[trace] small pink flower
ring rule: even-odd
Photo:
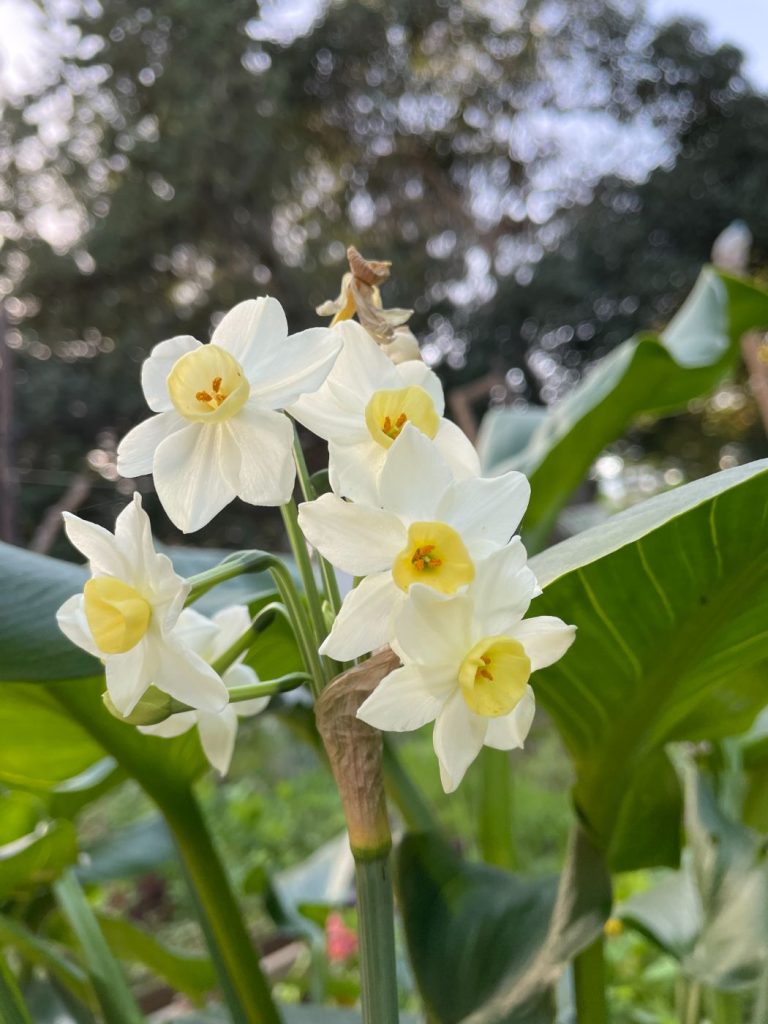
[[[326,951],[329,959],[334,962],[344,961],[357,953],[358,945],[356,932],[345,924],[340,914],[332,912],[328,917],[326,923]]]

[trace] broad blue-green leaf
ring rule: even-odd
[[[85,857],[77,869],[78,880],[85,885],[130,878],[156,870],[175,860],[177,852],[168,829],[162,817],[158,815],[132,824],[116,831],[98,843],[84,849]]]
[[[665,414],[685,408],[691,399],[711,391],[739,355],[739,340],[747,330],[768,325],[768,293],[759,286],[705,267],[687,301],[668,327],[659,334],[644,333],[628,340],[599,362],[567,397],[551,408],[522,451],[519,447],[520,416],[515,412],[495,411],[482,431],[487,457],[484,468],[496,471],[513,468],[523,471],[531,480],[532,498],[523,524],[532,544],[540,545],[553,525],[559,510],[572,492],[586,477],[590,464],[607,444],[616,440],[640,414]],[[504,437],[506,433],[510,437],[505,452]]]
[[[551,714],[573,758],[577,774],[575,797],[580,814],[616,870],[678,862],[681,799],[675,775],[663,747],[673,740],[715,738],[746,729],[768,698],[768,464],[764,461],[722,472],[653,498],[537,556],[531,562],[545,593],[532,604],[531,613],[557,615],[579,627],[574,645],[561,661],[532,678],[537,698]]]
[[[610,881],[601,856],[578,827],[572,838],[567,864],[559,885],[556,878],[529,880],[487,865],[465,863],[447,842],[434,833],[406,835],[397,853],[398,890],[412,965],[431,1020],[446,1024],[551,1024],[554,1016],[554,986],[568,961],[597,937],[609,912],[611,901]]]
[[[762,976],[768,961],[768,862],[764,837],[728,817],[719,806],[708,780],[688,766],[686,784],[686,829],[691,848],[682,870],[665,878],[659,885],[628,900],[619,910],[621,919],[647,935],[679,960],[684,974],[711,987],[723,990],[736,990],[755,985]]]

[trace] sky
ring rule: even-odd
[[[735,43],[747,54],[747,71],[758,86],[768,89],[768,2],[762,0],[646,0],[648,9],[655,18],[661,20],[681,14],[696,17],[709,24],[712,34],[717,41]],[[0,92],[17,92],[34,85],[55,41],[44,37],[39,28],[42,18],[39,8],[30,0],[0,0]],[[264,6],[271,9],[271,19],[293,23],[306,7],[306,0],[269,0]],[[57,6],[65,8],[69,0],[64,0]]]
[[[768,3],[762,0],[684,0],[647,0],[647,8],[658,21],[681,15],[698,18],[709,25],[713,38],[718,42],[734,43],[745,52],[747,59],[747,72],[756,85],[768,90]]]

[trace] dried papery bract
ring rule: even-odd
[[[421,359],[418,342],[406,324],[414,311],[407,309],[383,309],[380,287],[390,277],[391,261],[369,260],[363,257],[353,245],[347,248],[347,257],[350,269],[342,278],[340,293],[335,300],[329,300],[317,307],[316,312],[321,316],[332,316],[331,326],[357,315],[359,322],[395,363]]]
[[[317,726],[323,740],[340,794],[346,818],[351,847],[356,859],[370,859],[386,855],[392,843],[385,802],[382,766],[382,734],[357,718],[357,711],[384,677],[400,665],[398,657],[387,647],[379,651],[363,664],[352,668],[337,677],[322,693],[316,704]]]

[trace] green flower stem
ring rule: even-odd
[[[408,828],[413,831],[439,831],[440,827],[429,805],[421,791],[404,767],[397,750],[388,734],[383,734],[383,771],[385,787],[389,796],[397,806]]]
[[[229,692],[231,704],[266,696],[288,692],[312,681],[308,674],[300,672],[295,672],[267,681],[230,688]]]
[[[685,1015],[682,1024],[699,1024],[701,1017],[702,990],[700,984],[692,981],[688,986]]]
[[[191,585],[190,591],[185,602],[185,606],[191,605],[211,589],[228,580],[250,573],[260,573],[269,570],[276,557],[269,553],[257,550],[250,550],[233,553],[222,561],[219,565],[191,577],[188,581]]]
[[[303,450],[298,435],[295,429],[294,434],[294,458],[301,490],[305,501],[311,501],[317,497],[317,493],[308,470]],[[332,566],[323,558],[319,555],[319,563],[326,596],[334,614],[338,614],[342,601],[335,572]]]
[[[394,920],[394,903],[387,850],[382,856],[369,859],[356,859],[356,880],[361,979],[361,999],[363,1024],[397,1024],[399,1019],[395,951]]]
[[[604,942],[602,934],[589,946],[576,956],[573,964],[576,1010],[576,1019],[579,1024],[608,1024],[604,954]]]
[[[290,617],[285,606],[278,602],[272,602],[259,610],[248,629],[225,651],[213,662],[211,666],[220,676],[245,653],[249,650],[259,635],[267,629],[274,621],[277,616],[281,615],[290,622]]]
[[[487,863],[513,871],[518,865],[518,861],[514,837],[513,802],[513,779],[508,752],[485,747],[481,751],[479,759],[482,771],[482,787],[479,799],[479,843],[483,858]]]
[[[281,506],[281,511],[285,527],[297,565],[306,596],[317,645],[321,644],[327,634],[327,628],[322,609],[322,604],[306,543],[298,523],[298,513],[296,503],[292,499],[285,505]]]
[[[191,888],[197,899],[203,921],[203,926],[219,965],[230,1008],[237,1006],[240,1011],[234,1016],[235,1024],[280,1024],[280,1018],[266,980],[260,969],[252,941],[240,913],[236,899],[218,854],[214,846],[194,795],[188,790],[182,798],[180,794],[170,805],[161,807],[179,848]]]
[[[315,698],[320,693],[329,677],[317,649],[317,643],[305,609],[291,576],[284,564],[275,558],[269,569],[288,612],[305,667],[311,678],[310,684]]]
[[[754,1003],[752,1019],[752,1024],[763,1024],[768,1018],[768,967],[765,967],[759,980]]]

